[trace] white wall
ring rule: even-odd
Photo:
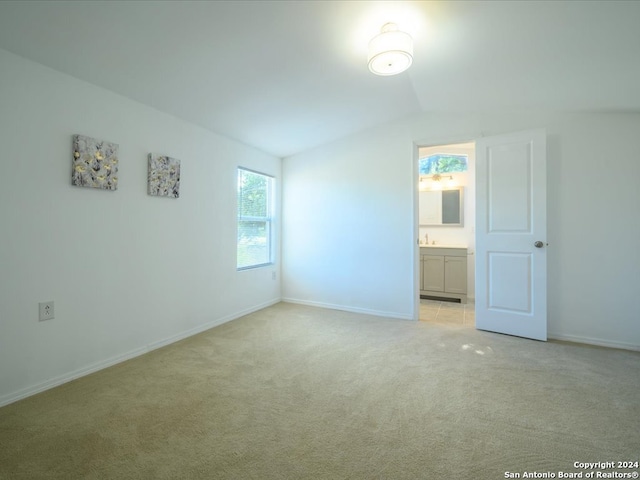
[[[407,318],[415,318],[414,281],[417,277],[414,248],[417,232],[414,215],[416,183],[412,174],[414,155],[413,145],[434,145],[464,142],[485,136],[536,128],[546,128],[548,135],[548,330],[551,337],[640,350],[640,324],[635,300],[639,287],[640,258],[636,244],[640,236],[639,206],[640,154],[636,144],[640,129],[640,114],[537,114],[455,115],[419,115],[356,135],[302,154],[285,159],[283,163],[283,247],[286,252],[283,265],[283,298],[291,301],[329,306]]]
[[[345,140],[287,160],[283,164],[283,282],[285,300],[412,319],[411,305],[413,294],[410,283],[413,273],[412,257],[414,245],[411,241],[414,226],[411,158],[415,152],[404,134],[395,139],[392,131],[385,131],[382,138],[372,134],[351,137]]]
[[[2,171],[0,193],[0,405],[243,314],[280,300],[280,282],[271,279],[272,268],[237,272],[235,266],[236,168],[239,164],[274,176],[280,185],[282,161],[109,92],[0,50],[0,138]],[[119,187],[116,192],[70,186],[72,134],[83,134],[120,144]],[[163,153],[181,160],[181,195],[179,199],[152,197],[146,194],[147,153]],[[38,302],[55,300],[55,319],[38,323]]]

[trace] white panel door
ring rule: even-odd
[[[547,340],[546,207],[546,133],[540,130],[483,138],[476,143],[476,328],[491,331],[540,340]]]

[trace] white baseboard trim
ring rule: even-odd
[[[640,345],[633,344],[592,338],[573,335],[555,333],[549,332],[547,337],[551,340],[555,340],[566,341],[591,345],[620,349],[635,351],[640,351]]]
[[[89,365],[26,388],[4,395],[0,399],[0,407],[4,406],[96,372],[171,344],[231,321],[281,302],[297,304],[364,314],[381,317],[393,318],[413,321],[412,315],[408,315],[362,308],[289,298],[277,298],[234,313],[161,340],[149,344],[145,346]],[[634,351],[640,351],[640,345],[591,338],[550,332],[548,338],[552,339]]]
[[[0,407],[7,405],[53,388],[63,384],[98,371],[147,353],[147,348],[139,348],[129,352],[109,358],[103,361],[97,362],[81,368],[50,379],[44,382],[4,395],[0,399]]]
[[[381,317],[393,318],[414,321],[412,314],[400,314],[396,312],[388,312],[341,305],[332,304],[321,302],[303,300],[292,298],[282,298],[282,302],[304,305],[330,309],[364,314]]]
[[[163,347],[231,321],[280,302],[281,298],[277,298],[235,313],[226,316],[188,330],[159,341],[153,342],[145,346],[89,365],[53,378],[35,385],[4,395],[0,399],[0,407],[7,405],[77,379],[88,375]]]
[[[215,320],[180,333],[159,341],[157,341],[147,345],[146,350],[148,352],[171,344],[200,333],[233,320],[263,309],[280,302],[281,300],[277,298],[249,308]]]

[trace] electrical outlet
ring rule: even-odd
[[[39,303],[39,321],[49,320],[54,318],[54,301],[45,302]]]
[[[276,280],[276,273],[274,270],[272,273],[272,280]]]

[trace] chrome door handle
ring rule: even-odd
[[[545,244],[541,241],[536,241],[534,244],[535,247],[538,248],[542,248],[544,245]]]

